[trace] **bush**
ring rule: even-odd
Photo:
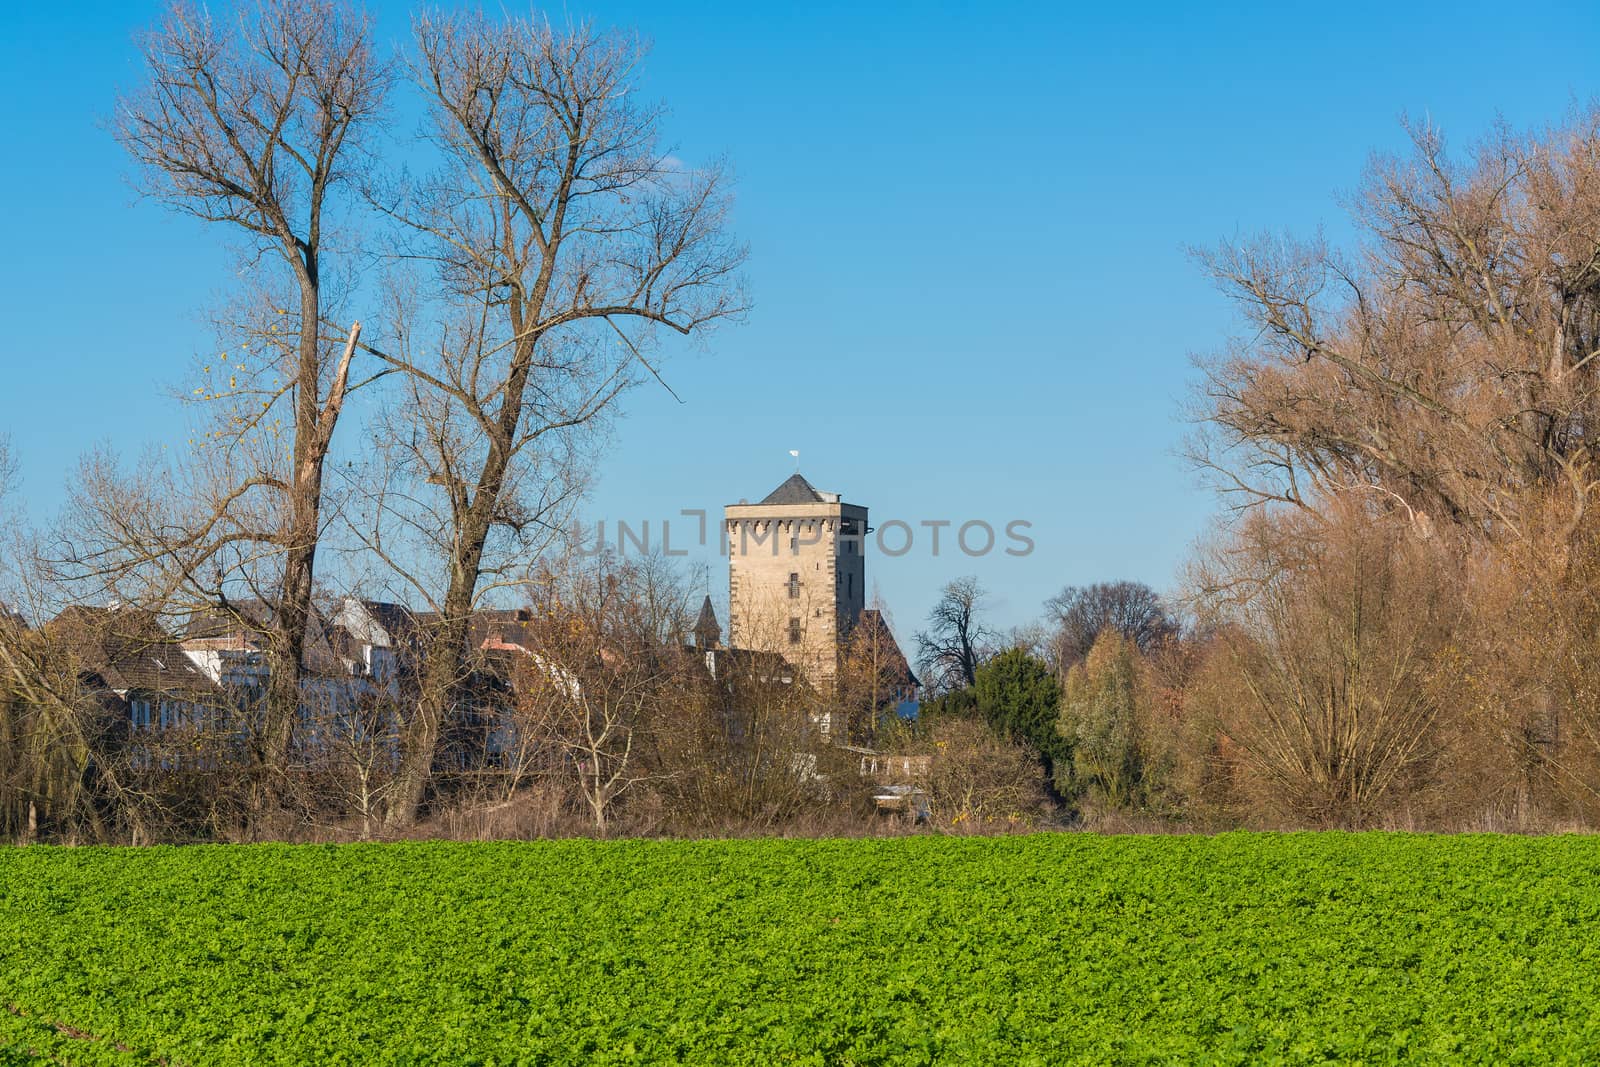
[[[977,719],[951,716],[930,721],[922,740],[910,747],[912,752],[932,755],[931,768],[926,784],[930,823],[937,828],[962,831],[1031,828],[1050,812],[1045,770],[1037,750],[999,734],[994,728]]]

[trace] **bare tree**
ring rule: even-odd
[[[981,620],[981,607],[986,593],[975,577],[969,576],[954,580],[946,585],[928,620],[928,629],[917,635],[919,666],[923,672],[923,680],[936,694],[971,686],[975,683],[977,669],[990,653],[994,634]]]
[[[325,761],[329,766],[333,799],[360,822],[360,839],[368,840],[381,821],[397,757],[397,718],[393,702],[385,692],[372,691],[355,694],[354,699],[340,702],[339,706],[323,710]]]
[[[105,840],[106,831],[95,807],[88,772],[95,744],[104,725],[100,709],[84,694],[71,659],[31,622],[50,616],[56,591],[42,579],[32,532],[17,512],[14,495],[20,482],[19,467],[8,438],[0,435],[0,834],[25,844],[52,830],[65,839]]]
[[[9,437],[0,435],[0,508],[9,508],[9,500],[15,492],[20,478],[19,465],[13,452]],[[6,516],[6,511],[0,511],[0,517]]]
[[[668,818],[680,828],[703,833],[713,829],[773,827],[824,807],[844,797],[836,789],[842,783],[847,791],[857,780],[853,754],[841,746],[822,742],[818,721],[826,704],[778,654],[750,649],[718,651],[714,677],[684,661],[676,685],[663,691],[652,714],[649,763],[656,777],[652,787],[665,799]]]
[[[1196,411],[1204,422],[1192,454],[1244,506],[1271,501],[1314,508],[1340,496],[1361,496],[1400,512],[1421,535],[1444,523],[1495,542],[1526,535],[1526,507],[1550,491],[1562,496],[1567,519],[1557,538],[1573,537],[1598,485],[1590,440],[1600,382],[1600,109],[1590,109],[1563,127],[1527,138],[1499,129],[1463,163],[1447,153],[1442,137],[1431,127],[1413,127],[1410,157],[1375,160],[1353,208],[1365,242],[1359,255],[1342,256],[1321,243],[1266,239],[1204,253],[1200,259],[1243,310],[1251,335],[1207,364]]]
[[[465,678],[470,614],[491,589],[519,581],[582,486],[594,430],[623,390],[654,369],[644,360],[657,331],[689,335],[741,311],[744,302],[734,274],[745,255],[725,234],[727,180],[721,168],[687,169],[658,146],[662,111],[639,101],[635,80],[644,49],[632,38],[579,26],[562,32],[530,18],[496,21],[478,15],[418,19],[414,74],[432,109],[432,141],[444,164],[429,180],[375,192],[376,202],[407,231],[403,256],[433,268],[395,287],[395,345],[375,353],[405,378],[403,409],[389,424],[386,446],[396,463],[370,491],[366,539],[440,615],[427,651],[420,700],[407,722],[391,822],[413,821],[428,789],[429,771],[453,695]],[[424,565],[430,545],[438,564]]]
[[[89,770],[101,732],[105,729],[104,714],[81,688],[74,662],[44,634],[23,624],[20,617],[0,614],[0,833],[27,844],[44,832],[53,832],[62,839],[106,840],[108,835],[95,803]]]
[[[226,606],[243,585],[272,604],[269,631],[273,662],[259,755],[269,773],[282,771],[293,727],[323,517],[324,468],[351,381],[359,324],[330,335],[323,328],[331,312],[329,242],[338,194],[383,106],[390,75],[372,48],[370,19],[337,2],[267,0],[232,17],[213,18],[205,9],[175,2],[141,44],[146,71],[143,87],[119,102],[114,132],[141,168],[145,193],[218,228],[240,244],[254,280],[223,327],[228,348],[205,362],[192,397],[210,406],[189,466],[147,465],[128,482],[104,456],[85,464],[74,536],[64,550],[69,574],[119,593],[132,591],[154,600]]]
[[[830,735],[846,741],[862,744],[871,743],[886,712],[891,714],[897,704],[912,697],[918,684],[903,653],[894,638],[881,600],[875,597],[873,607],[865,610],[846,638],[840,650],[830,714]]]
[[[606,834],[613,802],[654,775],[643,755],[653,723],[669,693],[684,686],[686,661],[679,644],[688,626],[689,595],[671,560],[657,555],[628,560],[606,554],[587,560],[550,560],[533,602],[534,615],[540,619],[538,645],[518,704],[534,710],[539,734],[560,752],[597,831]]]
[[[1494,770],[1498,787],[1479,777],[1478,791],[1465,802],[1522,807],[1548,779],[1579,795],[1592,792],[1585,722],[1592,720],[1593,690],[1570,679],[1593,675],[1587,637],[1568,643],[1592,529],[1597,478],[1591,437],[1600,401],[1600,112],[1592,106],[1558,127],[1522,135],[1500,127],[1467,154],[1451,153],[1436,129],[1415,126],[1404,158],[1375,158],[1352,206],[1363,240],[1359,253],[1341,254],[1316,241],[1259,240],[1206,253],[1202,261],[1243,310],[1250,334],[1204,367],[1193,456],[1246,511],[1300,510],[1298,525],[1278,516],[1238,527],[1232,563],[1215,569],[1208,593],[1247,613],[1278,602],[1291,580],[1305,580],[1305,552],[1346,530],[1350,513],[1377,524],[1395,517],[1436,548],[1435,564],[1470,582],[1477,629],[1489,634],[1468,671],[1457,662],[1451,702],[1475,708],[1449,722],[1456,764]],[[1221,686],[1232,701],[1242,680],[1261,680],[1261,663],[1275,663],[1273,689],[1251,689],[1252,700],[1290,700],[1290,683],[1305,688],[1281,712],[1284,761],[1310,745],[1292,708],[1313,708],[1347,735],[1324,749],[1343,761],[1339,787],[1371,797],[1429,762],[1417,756],[1405,772],[1392,769],[1437,742],[1432,706],[1414,683],[1422,656],[1399,673],[1390,655],[1427,645],[1404,626],[1387,620],[1384,653],[1353,637],[1362,674],[1343,679],[1299,629],[1294,657],[1240,660]],[[1378,629],[1370,604],[1392,607],[1373,563],[1349,600]],[[1333,703],[1384,677],[1396,686],[1391,699],[1368,694],[1362,715]],[[1386,567],[1405,574],[1410,549],[1392,545]],[[1257,620],[1243,629],[1256,635],[1292,632]],[[1381,747],[1381,767],[1349,745]],[[1464,657],[1475,628],[1464,628],[1453,646]]]
[[[906,750],[928,758],[929,772],[921,784],[925,787],[929,820],[944,831],[984,832],[1033,829],[1049,811],[1048,776],[1038,752],[1031,745],[1007,737],[976,718],[956,716],[937,717],[927,725],[925,737],[910,740]]]
[[[1068,586],[1045,603],[1046,611],[1056,630],[1045,646],[1058,671],[1064,672],[1087,656],[1102,632],[1113,630],[1135,643],[1141,652],[1149,652],[1177,631],[1177,625],[1154,590],[1140,582],[1116,581],[1080,587]]]
[[[635,743],[656,682],[657,666],[653,658],[609,648],[587,619],[569,615],[556,624],[568,632],[546,641],[523,671],[519,685],[517,721],[536,745],[551,749],[564,776],[576,785],[593,826],[603,836],[607,831],[614,801],[646,777],[636,756]]]
[[[1227,670],[1204,698],[1229,744],[1241,754],[1258,812],[1279,813],[1302,825],[1368,826],[1429,781],[1439,750],[1438,723],[1449,688],[1432,684],[1434,672],[1449,669],[1448,645],[1460,628],[1462,605],[1451,567],[1432,544],[1407,536],[1403,520],[1375,515],[1369,501],[1345,501],[1329,507],[1329,521],[1301,513],[1257,513],[1238,528],[1206,565],[1222,571],[1253,571],[1250,597],[1214,599],[1217,652]],[[1208,585],[1226,591],[1230,583],[1213,574]]]

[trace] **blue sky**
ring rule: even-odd
[[[743,4],[575,3],[556,11],[635,28],[654,42],[645,91],[670,104],[669,137],[685,161],[725,155],[738,171],[737,231],[750,243],[750,317],[673,356],[666,372],[683,405],[656,387],[630,396],[587,512],[637,523],[762,496],[792,471],[791,447],[814,484],[919,529],[913,550],[895,559],[869,554],[869,572],[907,641],[946,579],[975,572],[992,591],[997,624],[1026,623],[1062,584],[1131,577],[1165,589],[1217,506],[1177,456],[1190,355],[1215,350],[1238,325],[1186,256],[1183,247],[1268,229],[1348,235],[1338,197],[1355,186],[1370,152],[1400,146],[1399,116],[1429,117],[1465,146],[1499,116],[1518,126],[1551,122],[1594,94],[1600,4],[1543,4],[1274,4],[780,6]],[[157,4],[8,5],[0,20],[0,93],[9,148],[0,176],[10,254],[1,267],[0,426],[18,448],[34,515],[48,518],[77,455],[102,442],[128,453],[181,435],[172,399],[192,355],[211,346],[198,314],[232,283],[233,259],[197,224],[136,200],[121,153],[101,127],[117,89],[137,80],[131,34],[154,19]],[[1024,557],[930,554],[923,520],[1008,522],[1028,520],[1036,548]],[[377,4],[381,38],[398,43],[407,30],[406,4]],[[721,594],[726,572],[711,560],[710,588]]]

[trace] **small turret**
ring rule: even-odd
[[[707,594],[692,632],[693,632],[696,648],[704,651],[721,647],[721,629],[713,608],[711,598]]]

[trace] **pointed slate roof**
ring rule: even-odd
[[[821,502],[825,499],[798,471],[779,486],[759,503],[766,505],[807,504]]]
[[[698,630],[706,627],[719,627],[710,595],[706,595],[701,608],[694,628]]]
[[[708,594],[704,600],[701,610],[692,630],[698,643],[703,647],[715,647],[721,640],[721,628],[714,611],[711,599]]]

